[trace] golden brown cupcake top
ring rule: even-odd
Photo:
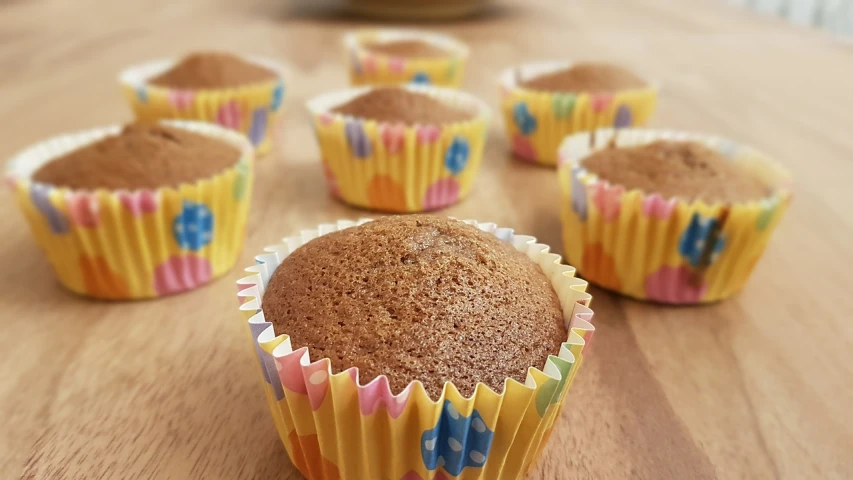
[[[393,87],[375,88],[331,110],[335,113],[373,120],[380,122],[403,123],[408,125],[421,124],[441,124],[465,121],[474,118],[474,113],[453,107],[426,94]]]
[[[334,373],[357,366],[363,384],[382,374],[388,377],[392,391],[397,394],[411,382],[419,379],[433,399],[439,398],[445,382],[453,382],[464,395],[470,395],[479,381],[500,392],[507,377],[523,382],[529,367],[543,368],[549,355],[556,354],[567,337],[558,296],[538,265],[508,243],[457,220],[423,215],[387,217],[313,239],[290,254],[278,267],[267,286],[262,305],[266,320],[272,323],[277,334],[289,334],[294,349],[308,346],[312,360],[329,357]]]
[[[162,87],[178,89],[213,89],[238,87],[271,81],[277,78],[277,74],[272,70],[229,53],[213,52],[200,52],[188,55],[179,62],[164,72],[150,79],[148,83]]]
[[[709,203],[717,202],[728,203],[759,200],[769,194],[769,189],[751,174],[713,150],[699,143],[683,141],[658,141],[644,145],[628,147],[609,147],[593,153],[581,161],[582,167],[615,185],[621,185],[628,189],[638,189],[648,194],[657,193],[666,198],[675,197],[687,200],[700,199]]]
[[[226,142],[180,128],[155,125],[132,124],[124,127],[121,132],[67,153],[40,167],[32,177],[35,181],[56,186],[77,189],[153,189],[187,183],[213,176],[236,164],[242,154],[237,148]]]
[[[448,51],[431,43],[425,41],[408,39],[402,40],[367,43],[362,46],[366,49],[376,54],[398,57],[411,58],[432,58],[445,57],[451,55]]]
[[[601,63],[578,63],[568,68],[549,73],[536,76],[520,83],[522,87],[533,90],[552,92],[570,92],[579,93],[584,92],[605,93],[628,89],[645,87],[647,83],[627,69],[613,65]]]

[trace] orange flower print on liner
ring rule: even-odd
[[[300,437],[294,429],[288,436],[288,440],[292,447],[292,457],[294,465],[308,480],[340,480],[340,474],[336,465],[322,456],[316,433]]]
[[[83,278],[85,290],[90,294],[98,298],[115,299],[128,298],[130,294],[125,280],[111,270],[105,260],[101,257],[93,257],[81,256],[79,259],[79,265]]]
[[[378,210],[400,212],[406,211],[406,204],[405,193],[402,187],[388,175],[375,175],[368,185],[368,199],[370,207]]]
[[[609,289],[618,290],[622,287],[618,276],[614,260],[610,255],[605,252],[601,244],[589,244],[584,247],[582,258],[582,276],[593,283]]]

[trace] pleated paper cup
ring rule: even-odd
[[[468,47],[450,36],[415,30],[401,29],[376,29],[359,31],[347,34],[344,38],[344,47],[350,74],[350,83],[355,86],[364,85],[393,85],[409,83],[457,88],[461,85],[469,53]],[[400,40],[417,40],[433,45],[448,52],[448,56],[422,58],[400,57],[381,54],[368,50],[365,45],[375,42],[402,41]]]
[[[241,133],[248,137],[258,154],[270,152],[281,116],[285,89],[283,68],[270,60],[254,57],[245,59],[279,74],[276,79],[238,87],[211,89],[175,89],[149,84],[149,80],[175,66],[176,60],[160,60],[130,67],[120,73],[119,78],[124,94],[138,121],[152,122],[164,119],[192,120],[218,124]]]
[[[560,258],[533,237],[514,234],[512,230],[489,223],[467,222],[510,243],[542,267],[560,299],[570,337],[543,365],[532,365],[523,384],[508,378],[498,393],[479,383],[470,398],[463,397],[452,383],[446,383],[439,399],[430,398],[420,381],[413,381],[399,393],[391,392],[386,376],[361,379],[355,367],[342,372],[332,372],[328,358],[313,358],[306,347],[294,351],[286,332],[276,332],[264,317],[262,299],[268,281],[282,260],[298,247],[316,237],[369,221],[328,223],[285,239],[256,258],[256,265],[245,270],[252,275],[238,281],[240,308],[262,371],[264,389],[278,432],[293,463],[309,479],[384,479],[405,480],[445,478],[520,479],[531,468],[551,432],[592,335],[592,312],[587,306],[591,299],[584,281],[574,277],[574,269],[560,263]]]
[[[331,113],[331,110],[369,91],[371,86],[324,94],[309,101],[307,105],[313,117],[322,157],[322,163],[331,193],[346,203],[370,210],[401,213],[437,210],[458,202],[470,192],[481,162],[486,138],[489,110],[483,102],[468,94],[459,91],[434,87],[409,85],[401,87],[413,92],[426,94],[453,107],[470,111],[475,115],[471,120],[437,125],[405,125],[401,123],[388,123]]]
[[[567,135],[607,127],[623,128],[645,125],[653,113],[657,102],[658,88],[654,86],[623,90],[613,93],[557,93],[533,90],[522,87],[520,83],[538,76],[569,68],[572,64],[568,62],[544,62],[527,64],[505,70],[498,79],[501,96],[501,105],[505,127],[514,155],[521,160],[542,165],[553,166],[557,165],[557,152],[561,142]]]
[[[619,130],[605,129],[596,131],[594,136],[588,133],[576,134],[566,138],[560,150],[561,160],[559,176],[563,194],[562,213],[564,248],[567,258],[589,282],[638,299],[671,304],[694,304],[711,302],[725,298],[739,291],[745,284],[789,204],[791,197],[791,176],[786,170],[762,153],[750,147],[717,137],[678,132],[636,129]],[[668,198],[611,184],[583,168],[583,159],[612,142],[621,147],[647,144],[657,140],[695,141],[717,151],[773,190],[767,197],[750,202],[724,204]]]
[[[253,180],[253,152],[250,144],[242,135],[217,126],[196,122],[166,121],[164,125],[185,129],[230,143],[242,151],[233,166],[214,176],[174,188],[127,190],[77,190],[35,182],[32,177],[39,167],[66,153],[120,132],[122,126],[112,126],[59,136],[39,143],[17,154],[10,162],[7,171],[10,183],[35,239],[46,255],[62,285],[78,294],[95,298],[119,300],[157,297],[195,288],[223,274],[232,267],[242,248]]]

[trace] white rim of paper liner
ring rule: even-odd
[[[267,58],[254,56],[240,56],[245,60],[270,70],[276,74],[276,78],[263,81],[250,83],[234,87],[210,88],[174,88],[163,85],[152,85],[148,83],[150,79],[168,70],[178,63],[181,59],[164,59],[154,60],[131,66],[121,71],[118,76],[119,83],[135,89],[142,88],[204,92],[240,91],[246,89],[253,89],[278,82],[284,84],[285,71],[281,64]]]
[[[344,35],[343,44],[348,50],[366,52],[377,57],[390,58],[403,58],[410,61],[427,61],[445,58],[467,58],[470,54],[469,47],[452,36],[414,29],[395,29],[391,28],[381,29],[366,29],[350,32]],[[412,40],[423,41],[448,52],[447,56],[429,57],[401,57],[373,52],[364,46],[365,36],[380,43],[404,40]]]

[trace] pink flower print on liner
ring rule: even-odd
[[[313,412],[319,410],[326,396],[329,389],[329,379],[330,363],[328,359],[323,359],[300,368],[304,379],[306,392]]]
[[[416,135],[417,139],[420,144],[430,144],[436,142],[440,137],[441,132],[439,127],[432,125],[426,125],[417,127]]]
[[[512,143],[512,150],[519,159],[532,163],[537,163],[537,154],[535,149],[528,139],[524,136],[520,134],[516,134],[513,138]]]
[[[194,94],[192,91],[184,90],[170,90],[168,93],[168,102],[179,111],[190,110],[193,104],[194,98]]]
[[[662,220],[668,219],[674,211],[676,204],[675,199],[671,199],[667,200],[658,194],[653,194],[646,197],[642,201],[642,211],[645,216]]]
[[[394,419],[400,416],[407,405],[411,390],[410,386],[406,387],[396,398],[392,394],[386,376],[380,376],[363,386],[357,386],[360,411],[365,416],[370,415],[377,411],[380,407],[384,406],[389,416]],[[348,370],[353,381],[358,385],[356,370],[354,367]]]
[[[334,116],[330,114],[326,113],[323,113],[319,114],[318,118],[321,124],[327,126],[332,124],[334,120]]]
[[[377,70],[377,62],[375,57],[371,55],[367,55],[362,58],[361,64],[364,73],[369,75],[375,73]]]
[[[428,188],[424,198],[423,205],[424,210],[433,210],[445,207],[455,203],[459,200],[460,192],[460,185],[454,178],[446,178],[437,181]]]
[[[302,372],[302,366],[300,362],[301,357],[307,354],[307,348],[303,347],[281,357],[277,357],[274,362],[282,386],[288,390],[296,393],[307,394],[307,387]]]
[[[325,159],[322,161],[322,165],[328,188],[330,192],[333,196],[337,198],[341,198],[341,194],[339,184],[336,177],[329,166],[327,161]]]
[[[236,130],[240,129],[241,114],[239,105],[235,100],[230,100],[220,106],[216,116],[216,122],[225,127]]]
[[[98,226],[100,222],[98,207],[99,208],[97,197],[92,194],[86,193],[68,193],[67,202],[69,210],[69,214],[72,224],[88,228],[93,228]]]
[[[139,190],[132,192],[122,192],[118,194],[121,204],[135,216],[140,216],[145,213],[151,213],[156,211],[158,207],[157,200],[155,192],[147,190]]]
[[[401,58],[397,57],[391,57],[388,62],[389,70],[394,73],[401,74],[405,69],[405,60]]]
[[[609,106],[612,101],[612,96],[608,94],[592,94],[590,101],[591,106],[594,112],[601,113],[605,111]]]
[[[388,153],[394,155],[400,152],[403,148],[405,137],[405,127],[401,124],[394,125],[384,124],[380,133],[382,141]]]
[[[212,267],[209,261],[202,257],[191,254],[174,255],[154,269],[154,290],[161,296],[189,290],[206,283],[212,278]]]
[[[605,222],[609,222],[618,218],[621,210],[622,196],[624,189],[622,186],[616,186],[608,185],[603,182],[598,182],[592,186],[593,193],[592,196],[593,202],[599,210]]]
[[[693,273],[690,268],[683,266],[676,267],[670,266],[664,266],[645,278],[645,295],[648,300],[671,304],[694,304],[700,302],[707,289],[707,285],[703,282],[695,286],[692,277]]]

